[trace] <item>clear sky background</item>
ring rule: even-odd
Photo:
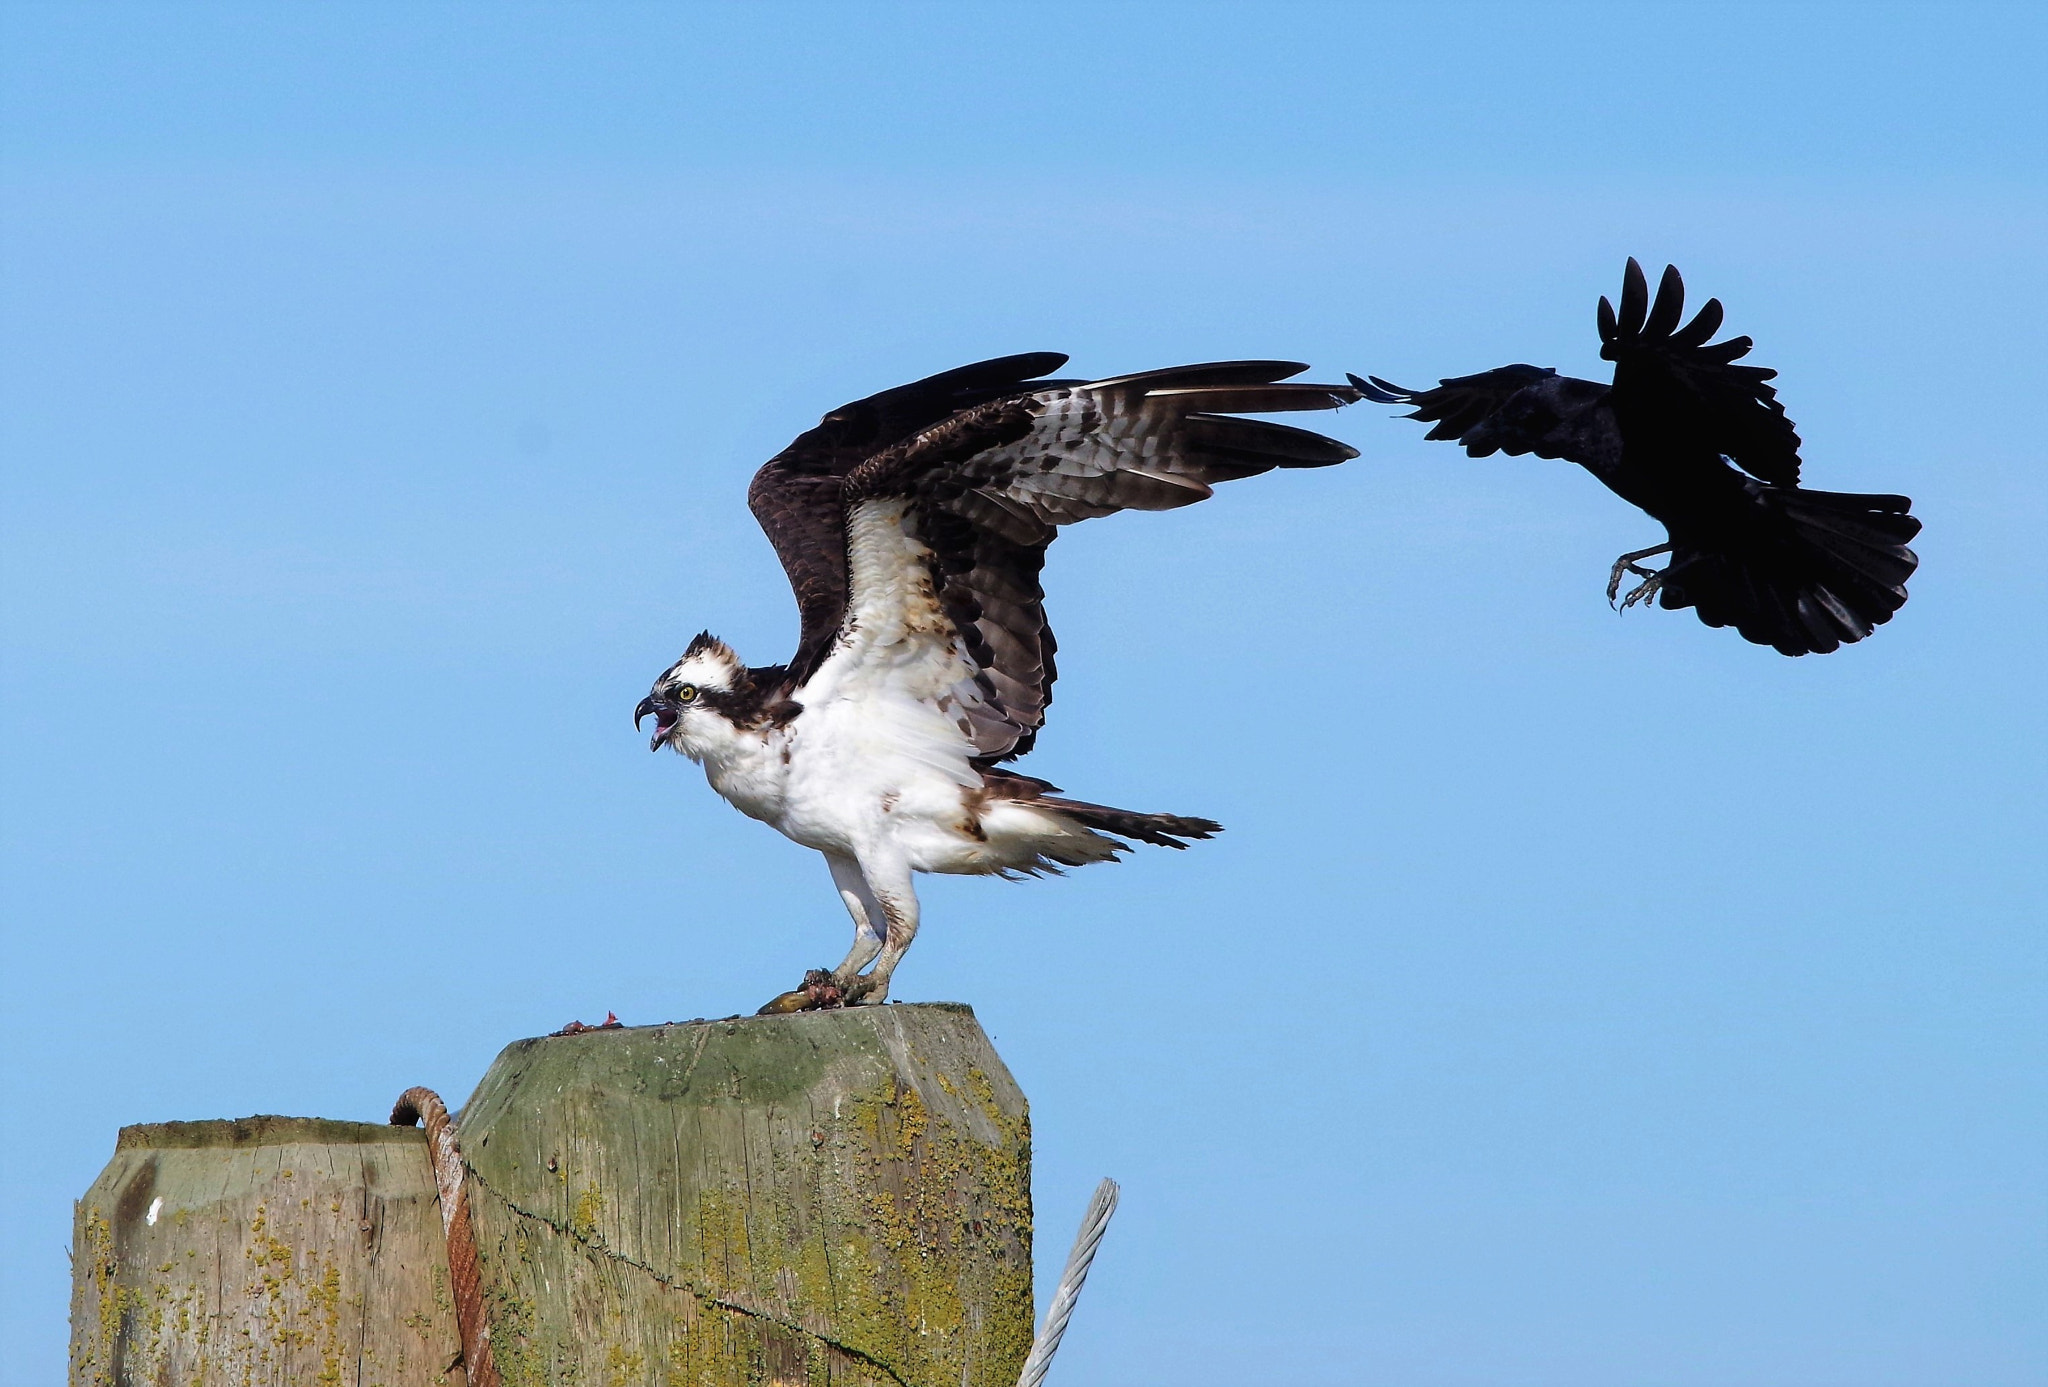
[[[1366,406],[1333,422],[1364,456],[1341,469],[1247,480],[1192,511],[1118,517],[1068,532],[1048,567],[1063,679],[1033,771],[1091,799],[1220,818],[1220,840],[1027,885],[937,880],[898,997],[971,1001],[1034,1103],[1042,1272],[1052,1273],[1094,1179],[1115,1174],[1127,1195],[1056,1371],[1064,1384],[2006,1385],[2048,1381],[2048,950],[2043,941],[2048,123],[2048,23],[2038,7],[1146,5],[1002,6],[27,6],[0,8],[0,449],[4,449],[5,1084],[0,1382],[61,1376],[70,1212],[127,1122],[278,1112],[378,1120],[412,1083],[461,1099],[505,1042],[613,1010],[635,1024],[747,1009],[844,949],[846,922],[818,859],[723,806],[685,761],[648,755],[630,708],[702,625],[764,663],[793,648],[794,606],[742,499],[752,468],[840,401],[983,355],[1056,348],[1096,375],[1225,356],[1276,355],[1419,382],[1521,359],[1597,375],[1593,311],[1629,256],[1677,264],[1776,368],[1816,486],[1910,492],[1927,523],[1911,604],[1864,646],[1793,662],[1680,614],[1606,610],[1607,563],[1662,533],[1568,464],[1465,457]]]

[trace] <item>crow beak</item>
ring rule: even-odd
[[[654,716],[657,724],[655,732],[650,741],[650,751],[660,751],[680,717],[674,705],[651,695],[641,700],[634,710],[634,725],[637,731],[645,717]]]

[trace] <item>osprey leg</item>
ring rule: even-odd
[[[860,872],[880,910],[885,938],[872,970],[851,980],[847,993],[848,1004],[875,1005],[887,1000],[891,975],[917,934],[920,910],[909,865],[902,862],[861,863]]]
[[[758,1010],[760,1014],[783,1014],[885,1000],[887,993],[887,972],[882,972],[879,993],[873,978],[860,971],[886,951],[885,936],[893,942],[892,914],[872,887],[857,861],[827,852],[826,859],[839,894],[855,924],[853,944],[839,966],[828,973],[822,969],[810,969],[797,989],[777,996]],[[910,898],[911,934],[915,931],[916,902],[909,890],[909,873],[903,872],[903,891]]]
[[[886,915],[857,863],[848,858],[827,854],[827,860],[834,883],[855,925],[855,935],[848,954],[838,967],[832,970],[833,979],[842,990],[850,988],[857,974],[876,958],[884,946],[883,932],[887,927]]]

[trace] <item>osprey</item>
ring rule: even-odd
[[[1270,361],[1210,363],[1095,381],[1048,379],[1068,358],[1039,352],[972,364],[842,406],[760,468],[748,500],[787,572],[802,619],[797,652],[784,664],[750,667],[709,632],[698,635],[635,709],[635,725],[653,717],[652,751],[667,746],[701,764],[713,789],[742,812],[821,852],[854,926],[853,946],[834,970],[815,969],[763,1012],[882,1001],[919,925],[915,872],[1017,876],[1112,860],[1133,841],[1177,848],[1221,830],[1208,819],[1122,810],[1062,797],[1053,784],[1001,768],[1031,749],[1051,697],[1055,648],[1038,575],[1058,527],[1125,509],[1167,510],[1208,498],[1213,484],[1281,468],[1328,466],[1357,456],[1355,449],[1310,431],[1235,415],[1333,409],[1360,398],[1353,387],[1289,382],[1305,365]]]
[[[1607,592],[1612,604],[1626,572],[1645,579],[1621,599],[1622,610],[1655,597],[1666,610],[1691,606],[1709,627],[1734,626],[1744,638],[1791,655],[1831,652],[1868,635],[1901,607],[1918,558],[1906,545],[1922,528],[1905,496],[1814,491],[1800,487],[1799,436],[1770,384],[1776,371],[1736,363],[1754,345],[1746,336],[1708,344],[1723,321],[1723,306],[1712,298],[1681,328],[1685,289],[1677,269],[1666,267],[1653,303],[1639,263],[1627,260],[1619,313],[1604,296],[1597,312],[1602,358],[1616,363],[1612,385],[1562,376],[1552,369],[1519,364],[1441,382],[1435,390],[1409,391],[1376,377],[1349,377],[1365,399],[1417,406],[1408,417],[1435,424],[1427,439],[1459,441],[1474,458],[1498,451],[1577,461],[1613,491],[1666,525],[1667,543],[1622,555],[1611,567]],[[1669,553],[1662,570],[1643,568],[1639,560]]]

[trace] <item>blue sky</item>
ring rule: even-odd
[[[45,1383],[61,1372],[69,1212],[127,1122],[273,1111],[375,1119],[412,1083],[464,1096],[503,1042],[613,1010],[638,1023],[744,1009],[844,949],[844,917],[814,856],[739,817],[627,725],[651,677],[707,624],[760,662],[792,647],[794,606],[742,500],[751,469],[837,402],[971,358],[1053,348],[1100,375],[1213,357],[1279,355],[1416,382],[1523,359],[1596,374],[1593,306],[1629,256],[1677,264],[1776,368],[1815,486],[1910,492],[1927,523],[1912,603],[1864,646],[1793,662],[1674,613],[1608,613],[1605,566],[1658,531],[1569,465],[1464,457],[1363,406],[1333,424],[1364,456],[1337,470],[1250,480],[1187,512],[1116,517],[1064,536],[1047,572],[1063,677],[1032,771],[1092,799],[1220,818],[1219,840],[1038,884],[936,880],[897,996],[971,1001],[1034,1102],[1041,1239],[1054,1261],[1096,1177],[1114,1173],[1127,1195],[1056,1372],[1083,1384],[2036,1384],[2048,1377],[2048,951],[2042,939],[2048,491],[2038,417],[2048,331],[2048,23],[2032,8],[1153,6],[0,7],[0,588],[9,1177],[0,1188],[0,1383]]]

